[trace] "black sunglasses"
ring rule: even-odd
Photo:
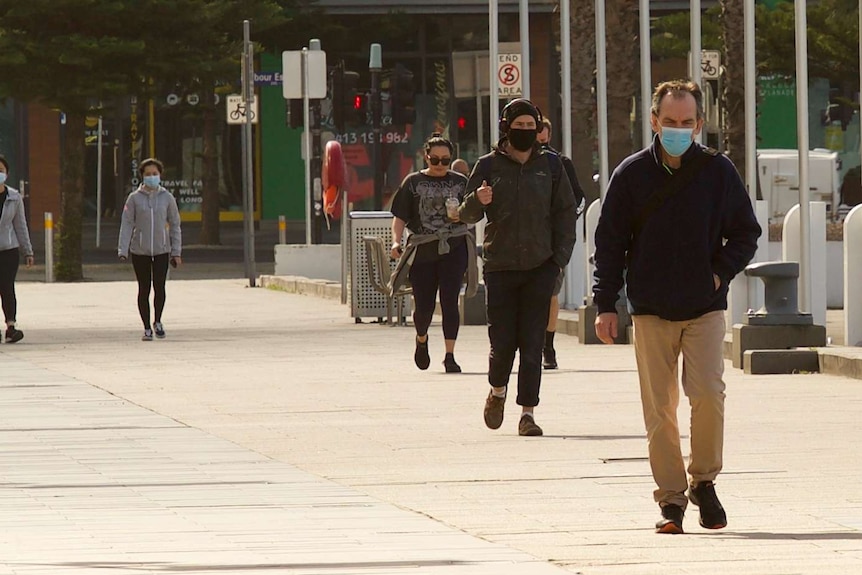
[[[429,156],[428,159],[430,164],[434,166],[441,164],[444,166],[448,166],[453,159],[450,157],[440,158],[433,156]]]

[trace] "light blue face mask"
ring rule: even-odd
[[[145,186],[149,188],[154,189],[158,188],[160,183],[160,175],[148,175],[143,177],[143,181]]]
[[[686,152],[693,142],[693,128],[683,128],[661,127],[660,141],[663,148],[670,156],[675,157],[681,156]]]
[[[7,175],[5,172],[0,172],[0,185],[6,184],[5,183],[6,181],[8,176]]]

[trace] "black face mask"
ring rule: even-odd
[[[515,149],[524,152],[531,150],[536,141],[537,135],[537,129],[518,129],[510,128],[507,135],[510,143]]]

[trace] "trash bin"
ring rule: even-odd
[[[371,271],[363,240],[363,236],[375,236],[383,238],[385,245],[391,245],[392,241],[391,225],[393,216],[389,211],[354,211],[349,213],[349,238],[350,246],[347,270],[348,278],[348,290],[350,294],[350,314],[359,323],[362,318],[371,317],[381,320],[387,316],[387,304],[386,297],[374,288],[369,275]],[[402,295],[402,309],[405,316],[412,314],[412,297]],[[390,261],[390,270],[394,270],[396,262]],[[395,318],[397,324],[402,318]]]

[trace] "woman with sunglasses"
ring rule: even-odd
[[[430,366],[428,330],[431,323],[439,290],[446,355],[443,364],[447,373],[460,373],[461,369],[454,359],[454,349],[460,323],[458,302],[461,288],[468,265],[468,228],[459,219],[458,208],[465,194],[467,178],[449,169],[454,149],[450,141],[435,132],[424,144],[426,168],[408,175],[395,193],[391,208],[394,217],[392,225],[393,244],[391,250],[392,259],[413,258],[408,274],[413,291],[414,307],[413,319],[417,335],[414,356],[415,365],[423,371]],[[401,249],[405,226],[409,232],[406,248]]]

